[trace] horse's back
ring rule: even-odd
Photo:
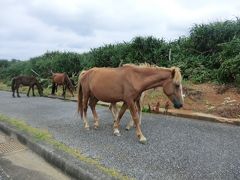
[[[65,77],[65,73],[54,73],[52,76],[52,80],[55,84],[56,83],[60,85],[63,84]]]
[[[126,75],[124,71],[120,68],[94,68],[90,70],[88,80],[93,84],[104,85],[106,87],[114,85],[114,86],[122,84],[119,82],[121,81],[125,81],[125,79],[124,79]]]
[[[33,76],[19,75],[21,76],[17,76],[12,79],[14,82],[15,80],[15,83],[24,85],[28,85],[36,83],[36,81],[37,81],[35,77]]]
[[[89,91],[98,99],[103,101],[110,102],[116,100],[122,100],[124,92],[124,87],[125,87],[127,83],[127,78],[126,70],[125,72],[124,68],[93,68],[85,72],[81,77],[81,83],[84,88]]]

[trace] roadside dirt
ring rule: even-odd
[[[240,90],[230,86],[221,86],[213,84],[206,83],[204,84],[190,84],[183,86],[183,90],[185,95],[184,101],[184,105],[183,109],[192,111],[197,112],[201,112],[220,116],[230,118],[240,118]],[[148,90],[145,97],[143,103],[145,108],[149,108],[150,105],[151,110],[156,111],[158,107],[165,108],[173,109],[173,105],[167,101],[169,101],[160,88],[154,90]]]

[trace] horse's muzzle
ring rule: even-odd
[[[184,106],[181,104],[174,104],[174,108],[179,109]]]
[[[183,105],[183,104],[178,101],[175,99],[173,100],[174,108],[179,109],[184,106]]]

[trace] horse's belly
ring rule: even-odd
[[[122,95],[119,91],[117,92],[113,90],[107,89],[96,89],[92,91],[93,94],[98,100],[106,102],[117,102],[122,100],[123,98],[122,99]]]

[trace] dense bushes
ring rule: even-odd
[[[121,63],[140,63],[147,62],[151,64],[168,67],[173,66],[177,66],[181,68],[184,78],[196,82],[217,81],[223,83],[231,83],[240,84],[240,19],[235,20],[231,21],[218,22],[207,24],[194,25],[190,31],[190,35],[187,37],[183,37],[171,42],[166,42],[165,40],[152,37],[135,37],[129,42],[105,45],[98,48],[91,49],[88,53],[81,54],[68,52],[48,52],[41,56],[32,58],[27,61],[8,61],[4,60],[0,61],[0,79],[8,79],[19,74],[33,74],[31,70],[32,69],[39,73],[42,77],[46,78],[50,76],[50,71],[57,72],[66,72],[70,75],[73,73],[77,73],[83,69],[87,69],[95,66],[100,67],[117,67]]]

